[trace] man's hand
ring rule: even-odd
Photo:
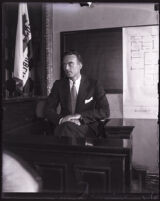
[[[73,119],[69,121],[72,122],[79,126],[80,125],[82,124],[80,123],[79,119]]]
[[[73,115],[68,115],[64,117],[60,120],[60,124],[64,123],[65,122],[72,122],[78,125],[81,125],[80,121],[79,121],[81,117],[81,115],[79,114],[75,114]]]

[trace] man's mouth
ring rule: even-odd
[[[66,74],[69,75],[73,72],[67,71]]]

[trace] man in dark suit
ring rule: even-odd
[[[56,136],[68,136],[74,138],[96,137],[98,134],[98,127],[100,119],[109,118],[109,105],[106,97],[105,92],[99,82],[95,80],[89,78],[83,75],[81,75],[80,71],[82,67],[82,60],[80,55],[75,51],[69,51],[64,54],[63,61],[63,67],[66,77],[62,79],[55,81],[50,94],[47,101],[45,111],[45,115],[48,120],[53,123],[55,127],[54,134]],[[61,111],[59,115],[57,112],[57,108],[60,103]]]

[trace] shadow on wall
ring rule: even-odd
[[[157,173],[159,172],[159,166],[158,168],[159,158],[159,136],[158,138],[159,132],[158,125],[157,121],[159,120],[155,119],[128,119],[126,120],[125,120],[127,125],[134,125],[135,127],[132,134],[133,138],[132,142],[133,144],[133,152],[132,157],[133,165],[136,166],[145,167],[148,172]]]
[[[110,118],[123,118],[123,94],[106,94],[106,96],[108,100],[110,108]]]

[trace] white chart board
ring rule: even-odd
[[[158,119],[158,70],[159,48],[159,29],[158,25],[156,26],[149,26],[135,27],[123,28],[123,117],[125,118],[154,119]]]

